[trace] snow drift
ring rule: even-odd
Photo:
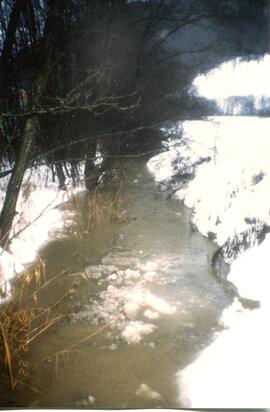
[[[10,282],[14,275],[23,271],[26,264],[34,261],[37,256],[38,250],[64,226],[65,222],[64,216],[65,212],[58,207],[65,202],[74,194],[83,188],[80,183],[76,188],[72,186],[71,181],[67,186],[67,190],[59,190],[58,186],[58,182],[53,182],[52,177],[52,172],[48,166],[43,165],[36,168],[28,169],[25,174],[17,203],[16,209],[17,213],[14,219],[10,236],[11,240],[9,251],[0,250],[0,289],[8,294],[10,289]],[[2,206],[8,183],[9,177],[7,176],[0,181],[0,209]]]

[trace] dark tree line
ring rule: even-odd
[[[150,0],[146,1],[106,0],[1,0],[0,5],[0,137],[1,163],[10,170],[0,170],[0,178],[10,172],[10,180],[0,218],[0,244],[5,247],[16,210],[16,204],[25,171],[27,167],[43,161],[50,164],[63,188],[65,184],[65,162],[69,161],[72,169],[76,174],[76,163],[83,157],[87,159],[85,172],[89,188],[95,180],[95,166],[93,161],[98,144],[107,159],[104,167],[110,167],[112,157],[130,150],[144,149],[150,144],[145,135],[151,136],[153,128],[162,121],[179,117],[187,104],[187,100],[170,100],[177,89],[183,96],[188,83],[194,74],[194,69],[180,57],[193,53],[205,53],[214,45],[211,44],[188,49],[180,41],[177,49],[168,47],[171,38],[178,32],[181,40],[181,30],[211,18],[224,25],[228,18],[235,23],[241,21],[242,10],[251,10],[259,2],[254,0],[241,1],[221,0],[223,8],[217,8],[215,0]],[[262,16],[266,7],[263,0],[255,15]],[[249,16],[245,16],[242,20],[246,22]],[[239,45],[238,53],[243,53]]]

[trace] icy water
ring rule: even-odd
[[[70,279],[78,272],[82,274],[79,292],[64,306],[68,317],[42,338],[31,355],[30,363],[35,364],[35,360],[67,347],[105,327],[102,333],[78,346],[78,352],[69,354],[65,367],[61,363],[57,369],[47,364],[33,372],[30,384],[41,389],[41,394],[27,389],[14,394],[14,405],[21,406],[52,407],[142,408],[153,407],[181,407],[176,372],[193,361],[200,351],[214,339],[214,333],[223,327],[217,322],[223,310],[231,301],[211,272],[210,260],[215,247],[210,241],[191,229],[189,222],[190,212],[178,202],[168,197],[158,189],[147,169],[145,160],[132,160],[123,162],[124,178],[121,192],[122,206],[127,221],[98,226],[87,231],[78,226],[76,214],[72,223],[41,251],[40,256],[47,260],[47,270],[52,274],[69,267],[69,271],[66,276]],[[78,205],[85,214],[84,199],[78,197]],[[47,298],[48,302],[60,291],[50,290]]]

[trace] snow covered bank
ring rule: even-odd
[[[65,202],[74,194],[83,188],[80,184],[76,189],[70,183],[66,191],[59,190],[57,182],[52,182],[52,174],[50,168],[46,166],[40,166],[37,168],[28,169],[25,174],[16,209],[17,213],[14,220],[11,233],[11,243],[9,248],[9,252],[0,252],[0,287],[9,289],[9,282],[15,273],[21,272],[26,264],[32,262],[36,259],[38,250],[64,225],[64,211],[57,207]],[[9,177],[7,176],[0,180],[0,208],[2,207]]]
[[[270,236],[266,234],[270,223],[270,138],[270,118],[216,117],[203,121],[189,121],[178,124],[170,133],[176,135],[166,143],[167,150],[149,161],[148,167],[160,184],[165,183],[164,187],[171,186],[177,197],[193,210],[192,221],[202,234],[215,240],[219,246],[225,245],[223,256],[232,263],[228,280],[235,284],[241,297],[260,301],[261,308],[253,310],[245,310],[237,298],[232,306],[224,311],[221,321],[226,329],[215,336],[216,340],[200,354],[193,363],[177,373],[177,379],[179,386],[179,400],[184,407],[201,408],[267,408],[270,403],[268,383],[268,374],[270,366],[269,348],[270,340],[269,322],[270,308],[269,300],[270,284],[269,270],[270,262]]]
[[[211,235],[221,247],[228,239],[247,231],[254,225],[269,224],[270,191],[268,190],[270,182],[270,164],[269,160],[270,146],[269,134],[270,130],[270,118],[242,117],[216,117],[203,121],[187,121],[179,124],[175,131],[176,135],[175,140],[171,140],[169,150],[154,157],[148,163],[149,168],[158,182],[173,183],[175,188],[178,184],[179,190],[175,193],[179,199],[184,201],[185,205],[193,210],[193,216],[192,220],[202,234],[206,236]],[[183,176],[194,180],[184,180]]]
[[[270,236],[268,235],[261,245],[249,250],[233,263],[229,277],[238,287],[241,295],[252,298],[260,299],[262,308],[250,311],[243,309],[240,303],[236,300],[233,305],[224,311],[221,321],[226,328],[209,347],[204,350],[195,362],[176,374],[180,392],[180,400],[185,407],[202,408],[267,408],[270,404],[269,380],[270,358],[269,354],[270,340],[269,320],[270,308],[269,298],[270,284],[269,270],[270,262]]]
[[[228,115],[237,115],[244,114],[249,115],[258,113],[262,114],[269,113],[270,109],[270,55],[266,54],[262,58],[246,61],[241,58],[237,58],[222,64],[214,69],[205,74],[199,76],[194,80],[193,85],[199,95],[216,102],[222,113]]]

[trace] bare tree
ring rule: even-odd
[[[59,1],[49,1],[49,11],[45,30],[44,45],[44,69],[38,73],[35,79],[33,87],[33,95],[31,105],[33,113],[30,117],[26,119],[22,134],[21,142],[16,160],[14,169],[10,178],[4,203],[0,217],[0,244],[3,248],[6,246],[14,217],[16,213],[16,206],[23,178],[35,139],[39,125],[38,117],[35,115],[35,111],[39,104],[46,89],[52,65],[53,46],[51,26],[53,28],[55,21],[55,15]],[[5,44],[4,50],[6,54],[12,47],[12,39],[14,41],[14,37],[16,30],[16,23],[18,21],[20,9],[18,4],[23,2],[16,1],[10,17],[11,21],[9,25],[13,29],[8,31],[9,37],[7,40],[9,47]]]
[[[213,49],[212,43],[190,48],[184,42],[171,48],[172,40],[177,35],[180,40],[182,31],[208,18],[213,17],[212,1],[198,0],[153,0],[143,1],[111,0],[7,0],[0,3],[1,56],[0,61],[0,147],[3,155],[9,158],[11,170],[0,172],[0,178],[10,172],[11,176],[0,218],[0,245],[6,245],[16,209],[16,205],[25,170],[30,165],[41,160],[48,162],[58,176],[61,188],[65,186],[66,164],[68,159],[76,171],[76,162],[80,157],[86,159],[85,175],[88,182],[96,182],[101,169],[97,170],[94,161],[98,144],[107,159],[127,152],[137,144],[143,151],[150,140],[145,138],[145,130],[156,129],[155,125],[163,120],[177,119],[188,107],[185,91],[197,68],[187,63],[186,56],[203,54]],[[233,9],[230,0],[224,0],[222,4],[228,4]],[[111,167],[112,162],[108,160],[104,167]],[[175,98],[177,90],[181,98]],[[215,13],[220,17],[220,10]]]

